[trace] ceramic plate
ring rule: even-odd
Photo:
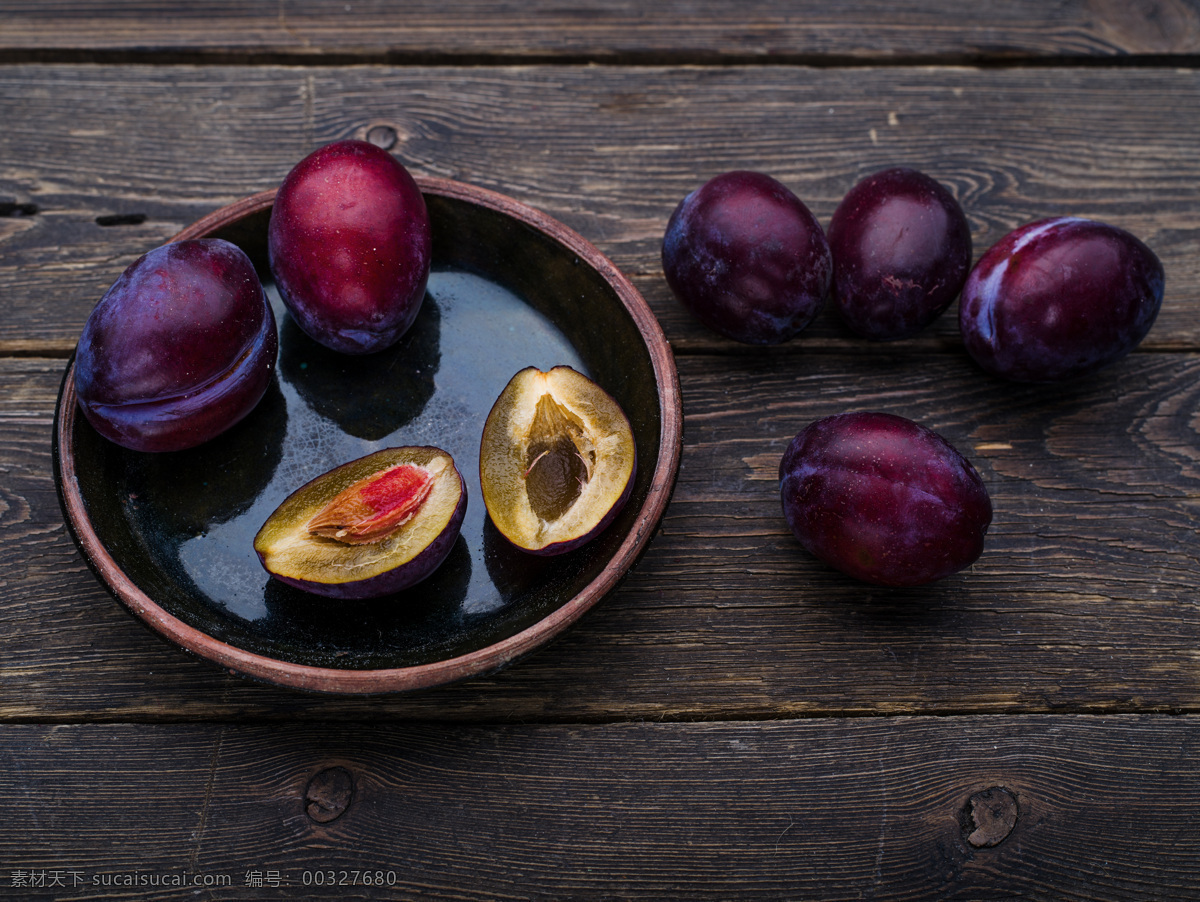
[[[266,233],[274,192],[259,194],[217,211],[175,238],[226,237],[252,257],[275,308],[280,335],[277,379],[250,417],[210,443],[186,452],[154,454],[127,451],[99,437],[77,410],[71,365],[64,378],[56,412],[55,471],[66,519],[85,558],[114,596],[151,629],[183,649],[244,675],[284,686],[336,693],[397,692],[433,686],[496,670],[552,639],[612,590],[644,551],[664,512],[677,474],[682,420],[676,368],[660,327],[641,296],[615,267],[584,239],[546,215],[498,194],[448,180],[418,179],[430,210],[434,238],[433,271],[419,318],[396,346],[373,356],[351,357],[328,351],[303,334],[283,309],[266,264]],[[253,553],[252,538],[266,518],[290,492],[330,468],[386,446],[436,444],[452,454],[468,485],[468,508],[461,536],[444,564],[427,580],[398,594],[369,601],[330,601],[269,580]],[[487,518],[479,487],[478,453],[481,428],[492,404],[513,374],[530,364],[544,369],[566,363],[591,376],[621,404],[632,423],[640,464],[631,499],[613,525],[587,546],[560,557],[540,558],[516,551],[501,538]]]

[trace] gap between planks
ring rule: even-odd
[[[879,68],[970,68],[992,70],[1109,68],[1200,69],[1200,53],[1041,56],[1035,53],[993,54],[982,52],[880,55],[801,53],[721,53],[717,51],[622,51],[569,54],[509,52],[493,53],[438,51],[291,51],[257,52],[223,50],[33,49],[0,49],[0,66],[30,65],[185,66],[303,67],[313,69],[359,66],[478,68],[512,66],[610,67],[617,68],[658,67],[862,69]]]

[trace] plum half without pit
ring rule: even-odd
[[[268,519],[256,536],[253,545],[262,565],[273,578],[311,593],[339,599],[373,598],[406,589],[432,574],[447,556],[459,536],[468,500],[465,485],[449,453],[430,446],[407,446],[379,451],[328,471],[291,494]]]
[[[636,446],[628,419],[616,401],[594,382],[568,366],[556,366],[546,372],[530,366],[517,373],[499,396],[487,418],[481,440],[480,463],[481,492],[489,515],[499,533],[519,549],[538,555],[561,554],[579,547],[599,534],[614,519],[629,498],[636,472]]]

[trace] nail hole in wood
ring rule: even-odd
[[[130,214],[109,214],[96,217],[95,222],[102,227],[134,225],[139,225],[143,223],[147,220],[146,214],[138,213]]]
[[[0,202],[0,217],[10,217],[33,216],[40,212],[37,205],[33,203]]]

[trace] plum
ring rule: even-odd
[[[1155,253],[1131,233],[1109,224],[1081,218],[1059,217],[1032,222],[1009,233],[986,252],[968,276],[960,302],[959,328],[967,351],[982,368],[995,375],[1020,382],[1054,382],[1088,374],[1116,362],[1135,348],[1149,331],[1162,304],[1165,272]]]
[[[326,145],[306,157],[291,170],[277,191],[268,226],[269,265],[288,311],[303,330],[319,343],[341,353],[364,354],[380,351],[397,341],[414,321],[424,297],[432,256],[431,224],[423,196],[409,172],[391,154],[365,141],[345,140]]]
[[[863,179],[850,190],[834,212],[827,235],[832,253],[835,306],[848,327],[860,336],[875,340],[894,340],[914,335],[934,321],[957,297],[969,272],[972,255],[970,228],[960,205],[946,188],[929,176],[909,168],[890,168]]]
[[[430,446],[408,446],[381,450],[335,468],[296,490],[272,513],[254,538],[254,548],[266,572],[281,582],[318,595],[342,599],[373,598],[406,589],[432,574],[449,554],[461,530],[467,503],[466,487],[449,453]]]
[[[629,498],[636,472],[636,447],[629,421],[615,400],[590,379],[567,366],[557,366],[545,372],[531,366],[515,374],[498,398],[485,422],[480,449],[480,481],[485,506],[496,529],[516,547],[535,554],[550,555],[571,551],[598,535],[613,520]]]
[[[201,445],[240,421],[258,404],[272,380],[277,354],[276,322],[252,262],[239,247],[221,239],[198,239],[172,243],[153,249],[130,265],[106,292],[87,320],[76,351],[74,381],[78,403],[85,417],[101,435],[128,449],[151,452],[178,451]]]
[[[669,219],[662,247],[662,263],[667,283],[684,307],[709,329],[743,343],[763,345],[777,344],[799,333],[818,315],[828,295],[833,273],[829,246],[820,225],[808,208],[785,186],[766,174],[735,170],[713,178],[681,201]]]
[[[807,550],[831,566],[861,581],[886,586],[914,586],[934,581],[964,569],[979,558],[992,516],[992,505],[984,483],[973,465],[940,435],[904,417],[877,412],[854,412],[827,417],[813,422],[794,437],[780,462],[782,509],[792,531]]]

